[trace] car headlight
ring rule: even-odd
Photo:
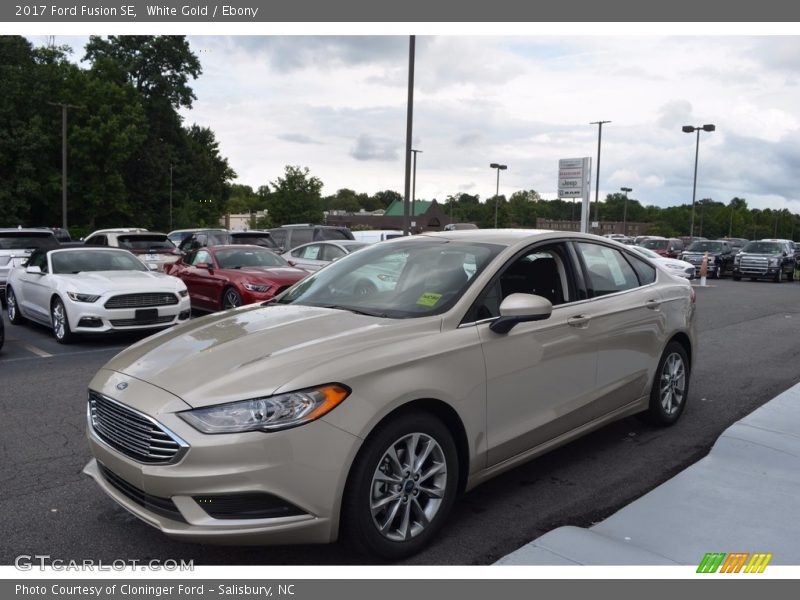
[[[183,289],[178,292],[180,297],[186,297],[188,294],[188,289]]]
[[[250,291],[255,292],[263,293],[268,291],[271,286],[262,284],[257,284],[246,282],[242,284],[244,288]]]
[[[84,294],[76,292],[67,292],[68,297],[75,302],[90,303],[96,302],[100,297],[99,295]]]
[[[340,384],[329,384],[314,388],[267,397],[259,398],[200,408],[178,413],[180,417],[199,431],[206,434],[227,433],[238,433],[250,431],[274,431],[302,425],[323,416],[343,401],[350,393],[350,389]]]
[[[780,259],[776,257],[774,258],[770,258],[769,261],[769,266],[778,266],[780,263]]]
[[[670,263],[665,263],[664,266],[669,269],[672,270],[679,271],[683,271],[683,267],[679,265]]]
[[[395,282],[397,281],[397,277],[391,275],[385,274],[379,274],[378,273],[377,278],[385,282]]]
[[[741,257],[738,255],[737,254],[734,258],[734,264],[739,264],[741,260]]]

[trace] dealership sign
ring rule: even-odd
[[[561,198],[582,198],[585,194],[590,166],[590,158],[578,158],[574,159],[563,159],[559,160],[558,186],[558,196]]]

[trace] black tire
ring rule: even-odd
[[[641,415],[642,419],[651,424],[659,426],[671,426],[678,420],[685,408],[689,392],[690,370],[688,358],[684,346],[672,340],[666,347],[658,364],[651,389],[649,408]]]
[[[417,553],[434,538],[449,514],[457,493],[459,468],[457,451],[452,436],[446,426],[436,416],[423,412],[409,412],[393,418],[382,424],[368,437],[351,469],[343,502],[340,535],[358,551],[366,555],[395,560]],[[414,448],[427,453],[422,463],[414,469],[405,464],[410,446],[409,440],[417,440]],[[392,461],[388,452],[393,449],[399,461]],[[383,533],[379,527],[378,522],[384,523]]]
[[[733,280],[736,281],[741,281],[742,277],[739,275],[734,274],[733,276]]]
[[[15,294],[11,287],[6,287],[6,308],[8,317],[10,324],[19,325],[25,323],[25,318],[21,315]]]
[[[226,310],[237,307],[242,305],[242,300],[238,291],[231,287],[229,287],[224,290],[220,301],[221,309]]]
[[[377,287],[370,281],[365,279],[359,281],[355,284],[353,292],[355,296],[361,297],[368,296],[377,292]]]
[[[723,276],[723,270],[724,268],[721,262],[717,267],[715,271],[715,279],[721,279]]]
[[[51,325],[57,342],[63,344],[68,344],[74,341],[75,336],[71,331],[66,310],[63,303],[57,296],[51,302]]]
[[[783,279],[783,269],[779,268],[774,278],[774,282],[777,283],[782,283]]]
[[[793,282],[795,279],[795,269],[792,269],[789,273],[787,277],[787,279],[789,282]]]

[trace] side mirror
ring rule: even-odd
[[[41,275],[43,274],[40,267],[38,266],[30,266],[26,267],[26,273],[33,274]]]
[[[500,334],[508,333],[517,323],[545,320],[551,316],[553,305],[549,300],[543,297],[531,294],[515,293],[506,297],[499,306],[500,318],[491,323],[490,328],[493,332]]]

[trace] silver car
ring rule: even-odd
[[[88,397],[88,436],[94,458],[84,469],[110,497],[141,519],[174,538],[211,543],[268,544],[327,542],[346,536],[369,554],[395,559],[418,551],[436,536],[459,493],[610,422],[639,413],[654,425],[673,425],[686,407],[694,345],[695,296],[687,281],[670,275],[633,251],[599,237],[574,233],[516,230],[474,230],[421,235],[383,242],[349,255],[306,278],[266,305],[248,306],[195,320],[137,343],[112,359],[90,382]],[[364,294],[356,282],[388,264],[396,265],[395,284]]]
[[[29,228],[25,229],[19,228],[0,228],[0,300],[3,306],[7,305],[5,295],[8,276],[12,269],[24,265],[34,250],[41,248],[57,248],[59,243],[51,230],[36,228]]]

